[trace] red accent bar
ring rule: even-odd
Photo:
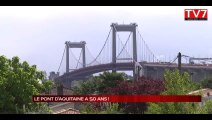
[[[38,96],[32,96],[33,102],[201,102],[201,99],[202,97],[198,95],[81,95],[63,96],[56,96],[42,95]]]

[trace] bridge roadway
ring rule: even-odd
[[[69,87],[72,81],[75,80],[81,80],[86,78],[93,74],[101,72],[110,70],[125,71],[130,71],[134,69],[134,63],[132,62],[126,62],[124,63],[118,63],[114,64],[112,63],[96,65],[78,69],[60,76],[57,78],[55,79],[61,81],[62,81],[63,86]],[[149,77],[156,78],[163,78],[163,75],[164,71],[166,68],[173,69],[177,68],[178,66],[177,64],[161,63],[150,63],[140,62],[144,69],[144,76]],[[212,65],[208,65],[188,64],[182,64],[182,70],[185,71],[190,71],[200,72],[196,70],[205,70],[210,71],[211,74],[212,72]]]

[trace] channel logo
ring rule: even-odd
[[[206,9],[185,9],[184,12],[185,20],[208,20],[208,10]]]

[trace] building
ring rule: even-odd
[[[187,94],[190,95],[201,95],[202,97],[202,103],[200,104],[204,105],[205,102],[209,100],[212,100],[212,89],[208,88],[203,88],[205,89],[202,89],[190,92],[190,93]]]
[[[50,72],[49,79],[49,80],[53,80],[54,82],[55,78],[59,77],[59,72],[55,73],[54,71]]]

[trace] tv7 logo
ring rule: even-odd
[[[208,10],[206,9],[185,9],[184,13],[185,15],[185,20],[207,20],[208,18]]]

